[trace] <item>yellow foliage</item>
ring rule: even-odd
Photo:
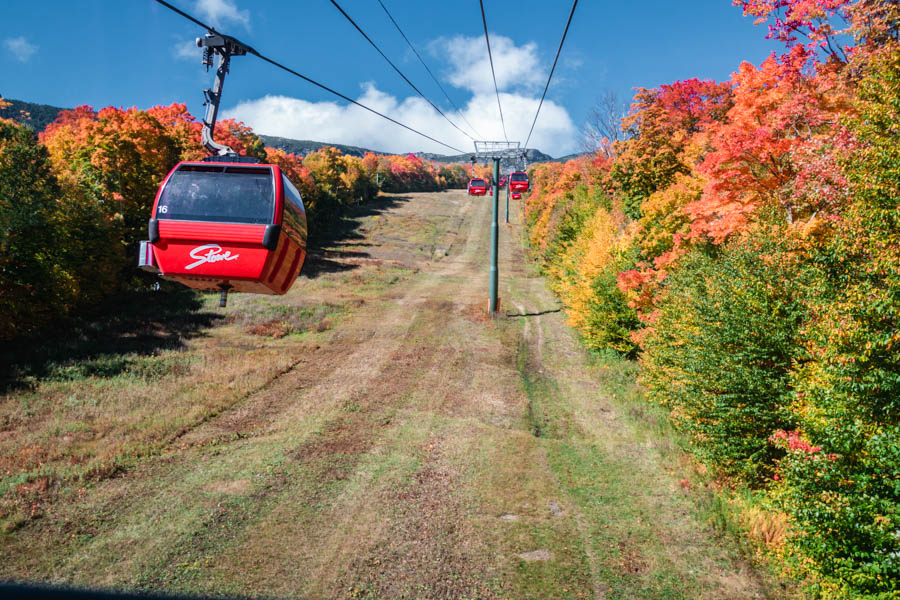
[[[641,206],[642,214],[638,224],[637,242],[641,249],[641,255],[648,260],[652,260],[673,249],[676,240],[688,233],[690,228],[688,216],[683,209],[689,203],[700,199],[706,180],[702,175],[693,172],[689,175],[677,173],[672,184],[651,194]]]
[[[616,251],[621,248],[621,240],[617,237],[625,222],[625,216],[620,212],[611,212],[599,207],[562,256],[560,261],[550,266],[548,272],[552,280],[556,282],[555,288],[566,306],[570,325],[582,331],[589,315],[590,304],[593,294],[592,283],[597,274],[615,258]]]

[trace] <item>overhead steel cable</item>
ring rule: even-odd
[[[372,113],[425,138],[435,142],[445,147],[460,153],[464,153],[464,151],[437,139],[363,104],[355,100],[307,77],[267,57],[255,52],[250,52],[264,61],[269,63],[310,83]]]
[[[524,147],[527,152],[527,146],[533,131],[551,80],[572,20],[578,1],[579,0],[574,0],[556,55],[538,107],[527,138]]]
[[[484,29],[484,33],[487,45],[487,47],[492,76],[498,103],[498,107],[505,140],[508,142],[508,138],[506,133],[502,110],[493,63],[488,31],[486,20],[483,0],[479,0]]]
[[[462,111],[451,98],[440,83],[403,31],[388,9],[381,0],[377,0],[395,27],[436,84],[450,103],[459,113],[460,118],[467,124],[476,135],[483,137],[473,125],[467,120]]]
[[[441,141],[380,112],[357,101],[282,64],[262,54],[248,45],[232,37],[221,33],[210,26],[174,6],[165,0],[154,0],[159,4],[173,11],[201,27],[214,34],[233,40],[245,48],[248,53],[313,85],[369,112],[381,117],[405,129],[461,154],[466,152]]]
[[[421,92],[385,54],[378,46],[344,10],[335,0],[330,1],[341,13],[389,64],[412,89],[438,112],[451,125],[470,139],[475,140],[472,136],[460,128],[448,118],[446,114]]]

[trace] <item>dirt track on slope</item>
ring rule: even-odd
[[[761,584],[731,548],[700,521],[655,440],[642,430],[629,407],[614,398],[636,394],[625,366],[592,361],[578,345],[551,296],[524,256],[517,212],[501,231],[501,311],[525,317],[486,318],[490,198],[471,199],[457,191],[391,197],[375,207],[361,208],[349,233],[312,255],[301,279],[284,298],[237,297],[222,319],[171,353],[186,365],[163,381],[136,388],[126,380],[130,406],[159,401],[152,413],[101,436],[91,420],[90,458],[128,451],[135,457],[105,477],[67,477],[61,466],[50,480],[39,518],[21,518],[0,537],[0,578],[185,593],[314,598],[764,598]],[[12,408],[23,396],[14,392],[3,398],[10,435],[27,436],[29,448],[54,443],[54,411],[75,394],[105,393],[104,382],[90,379],[39,385],[28,401],[45,399],[46,408],[30,416]],[[130,430],[147,437],[141,454],[120,439]],[[289,329],[302,315],[317,315],[306,330]]]

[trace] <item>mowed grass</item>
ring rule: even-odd
[[[7,532],[41,513],[56,491],[71,481],[108,477],[128,468],[144,457],[159,454],[173,439],[245,398],[291,367],[308,342],[303,340],[277,345],[259,339],[273,323],[268,319],[260,326],[224,318],[220,326],[207,329],[202,335],[185,341],[182,348],[149,353],[98,354],[79,360],[54,362],[44,367],[46,375],[34,381],[31,390],[10,392],[0,400],[0,421],[4,429],[0,442],[0,517]],[[341,311],[339,306],[325,304],[279,311],[287,326],[275,332],[277,338],[289,333],[316,333],[328,329],[323,325]]]
[[[0,536],[37,521],[74,489],[127,472],[145,458],[165,453],[184,433],[231,408],[293,367],[337,324],[360,309],[369,297],[407,279],[414,270],[399,264],[351,264],[342,269],[314,271],[314,278],[305,277],[285,296],[231,295],[226,310],[217,308],[218,296],[165,286],[162,292],[134,294],[109,304],[100,314],[72,323],[52,341],[36,342],[20,351],[3,348],[4,370],[0,375],[6,390],[0,398]],[[429,222],[420,226],[430,231]]]
[[[501,234],[503,308],[528,317],[488,318],[486,308],[489,205],[455,193],[387,197],[372,206],[356,207],[334,237],[311,253],[306,275],[286,297],[233,296],[226,312],[214,308],[215,296],[192,301],[184,318],[209,314],[206,321],[163,344],[121,352],[84,352],[19,369],[29,379],[3,396],[2,414],[16,415],[0,433],[0,448],[14,448],[20,435],[30,446],[51,453],[67,435],[74,441],[47,463],[16,462],[5,482],[6,532],[0,534],[0,577],[115,588],[249,597],[380,598],[754,598],[762,595],[732,548],[718,540],[680,484],[677,441],[641,400],[633,363],[589,357],[572,339],[544,285],[526,266],[515,228]],[[89,465],[106,465],[103,456],[111,456],[110,467],[90,474]],[[84,459],[72,460],[76,442]]]
[[[751,569],[734,540],[725,537],[712,524],[714,513],[707,504],[710,495],[694,493],[704,484],[682,450],[680,437],[669,427],[663,409],[648,404],[637,382],[638,365],[613,355],[592,355],[580,346],[559,312],[536,316],[526,327],[519,346],[517,361],[528,400],[527,426],[539,443],[562,497],[567,501],[566,511],[575,519],[596,594],[606,598],[766,598],[766,585]],[[516,301],[530,304],[533,312],[553,301],[545,289],[531,281],[509,291]]]

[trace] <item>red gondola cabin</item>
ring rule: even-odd
[[[487,184],[484,179],[480,178],[474,178],[469,181],[468,187],[468,195],[485,195],[487,192]]]
[[[529,187],[529,181],[527,173],[523,171],[518,171],[510,174],[508,181],[510,191],[528,191]]]
[[[277,165],[211,161],[207,162],[180,162],[167,176],[157,195],[149,225],[150,241],[141,243],[140,266],[192,288],[267,294],[285,294],[297,278],[306,256],[307,220],[301,195]]]

